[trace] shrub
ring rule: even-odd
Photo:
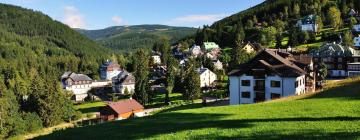
[[[33,132],[39,130],[43,128],[42,123],[42,121],[40,117],[35,113],[25,113],[23,117],[24,121],[26,125],[26,128],[25,128],[27,132]]]

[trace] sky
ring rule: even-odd
[[[55,20],[63,22],[73,28],[92,29],[102,29],[111,26],[135,25],[148,24],[160,24],[174,26],[195,27],[199,27],[203,25],[210,25],[214,22],[231,15],[256,5],[264,1],[265,0],[0,0],[0,3],[5,3],[19,6],[30,9],[36,10],[48,15]]]

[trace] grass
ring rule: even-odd
[[[110,122],[98,125],[79,128],[73,128],[55,132],[49,135],[36,138],[37,139],[65,139],[69,140],[74,139],[235,139],[334,139],[360,139],[360,78],[333,83],[328,85],[326,89],[322,92],[293,97],[257,104],[202,108],[200,104],[195,104],[173,108],[158,114],[152,116],[121,121]]]
[[[106,103],[104,102],[94,102],[90,103],[86,103],[80,104],[75,106],[75,109],[79,111],[83,114],[94,113],[94,112],[98,112],[101,107],[106,106]]]

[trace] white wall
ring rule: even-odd
[[[356,47],[360,47],[360,37],[356,37],[352,40],[354,40],[354,46]]]
[[[267,100],[271,100],[271,93],[273,93],[280,94],[282,98],[283,97],[297,95],[305,93],[305,75],[295,78],[284,78],[277,76],[268,76],[264,79],[265,81],[265,99]],[[248,76],[244,75],[238,77],[234,76],[230,76],[229,79],[230,83],[229,87],[230,93],[230,105],[241,104],[249,104],[254,103],[255,95],[254,88],[256,79],[253,78],[253,76]],[[280,83],[280,87],[271,87],[271,81],[279,81]],[[241,81],[244,80],[250,80],[250,86],[241,86]],[[244,92],[250,92],[250,98],[241,98],[241,93]],[[300,83],[296,89],[295,87],[295,82],[302,80],[301,85]]]
[[[75,85],[67,86],[65,89],[65,90],[70,91],[75,95],[75,101],[83,101],[87,96],[87,94],[92,88],[91,84],[85,84],[83,85]]]
[[[283,81],[281,77],[277,76],[267,76],[265,82],[265,94],[266,100],[271,100],[271,93],[276,93],[282,95],[282,91],[283,83],[282,83]],[[280,81],[280,87],[271,87],[271,81]]]
[[[316,32],[317,30],[317,26],[319,25],[315,24],[303,24],[305,25],[301,25],[301,30],[304,31],[311,31]]]
[[[200,77],[200,85],[201,87],[205,87],[210,86],[213,82],[217,80],[217,75],[209,70],[207,70],[201,74]]]
[[[360,24],[356,24],[358,25],[354,25],[353,29],[358,32],[360,32]]]
[[[230,105],[235,105],[239,104],[239,89],[240,91],[239,85],[240,85],[239,81],[239,77],[231,76],[229,78],[230,85],[229,83],[230,99]]]

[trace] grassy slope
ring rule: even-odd
[[[323,139],[352,139],[360,137],[360,78],[353,80],[348,80],[343,82],[330,84],[329,88],[318,94],[312,94],[258,104],[219,107],[197,108],[201,105],[190,105],[196,109],[181,110],[174,108],[170,112],[162,113],[150,117],[106,123],[99,125],[82,128],[75,128],[56,132],[50,135],[38,138],[41,139],[102,139],[106,138],[137,139],[141,138],[158,139],[187,139],[195,138],[218,139],[234,138],[259,139],[302,139],[306,138]],[[180,107],[183,109],[187,107]]]

